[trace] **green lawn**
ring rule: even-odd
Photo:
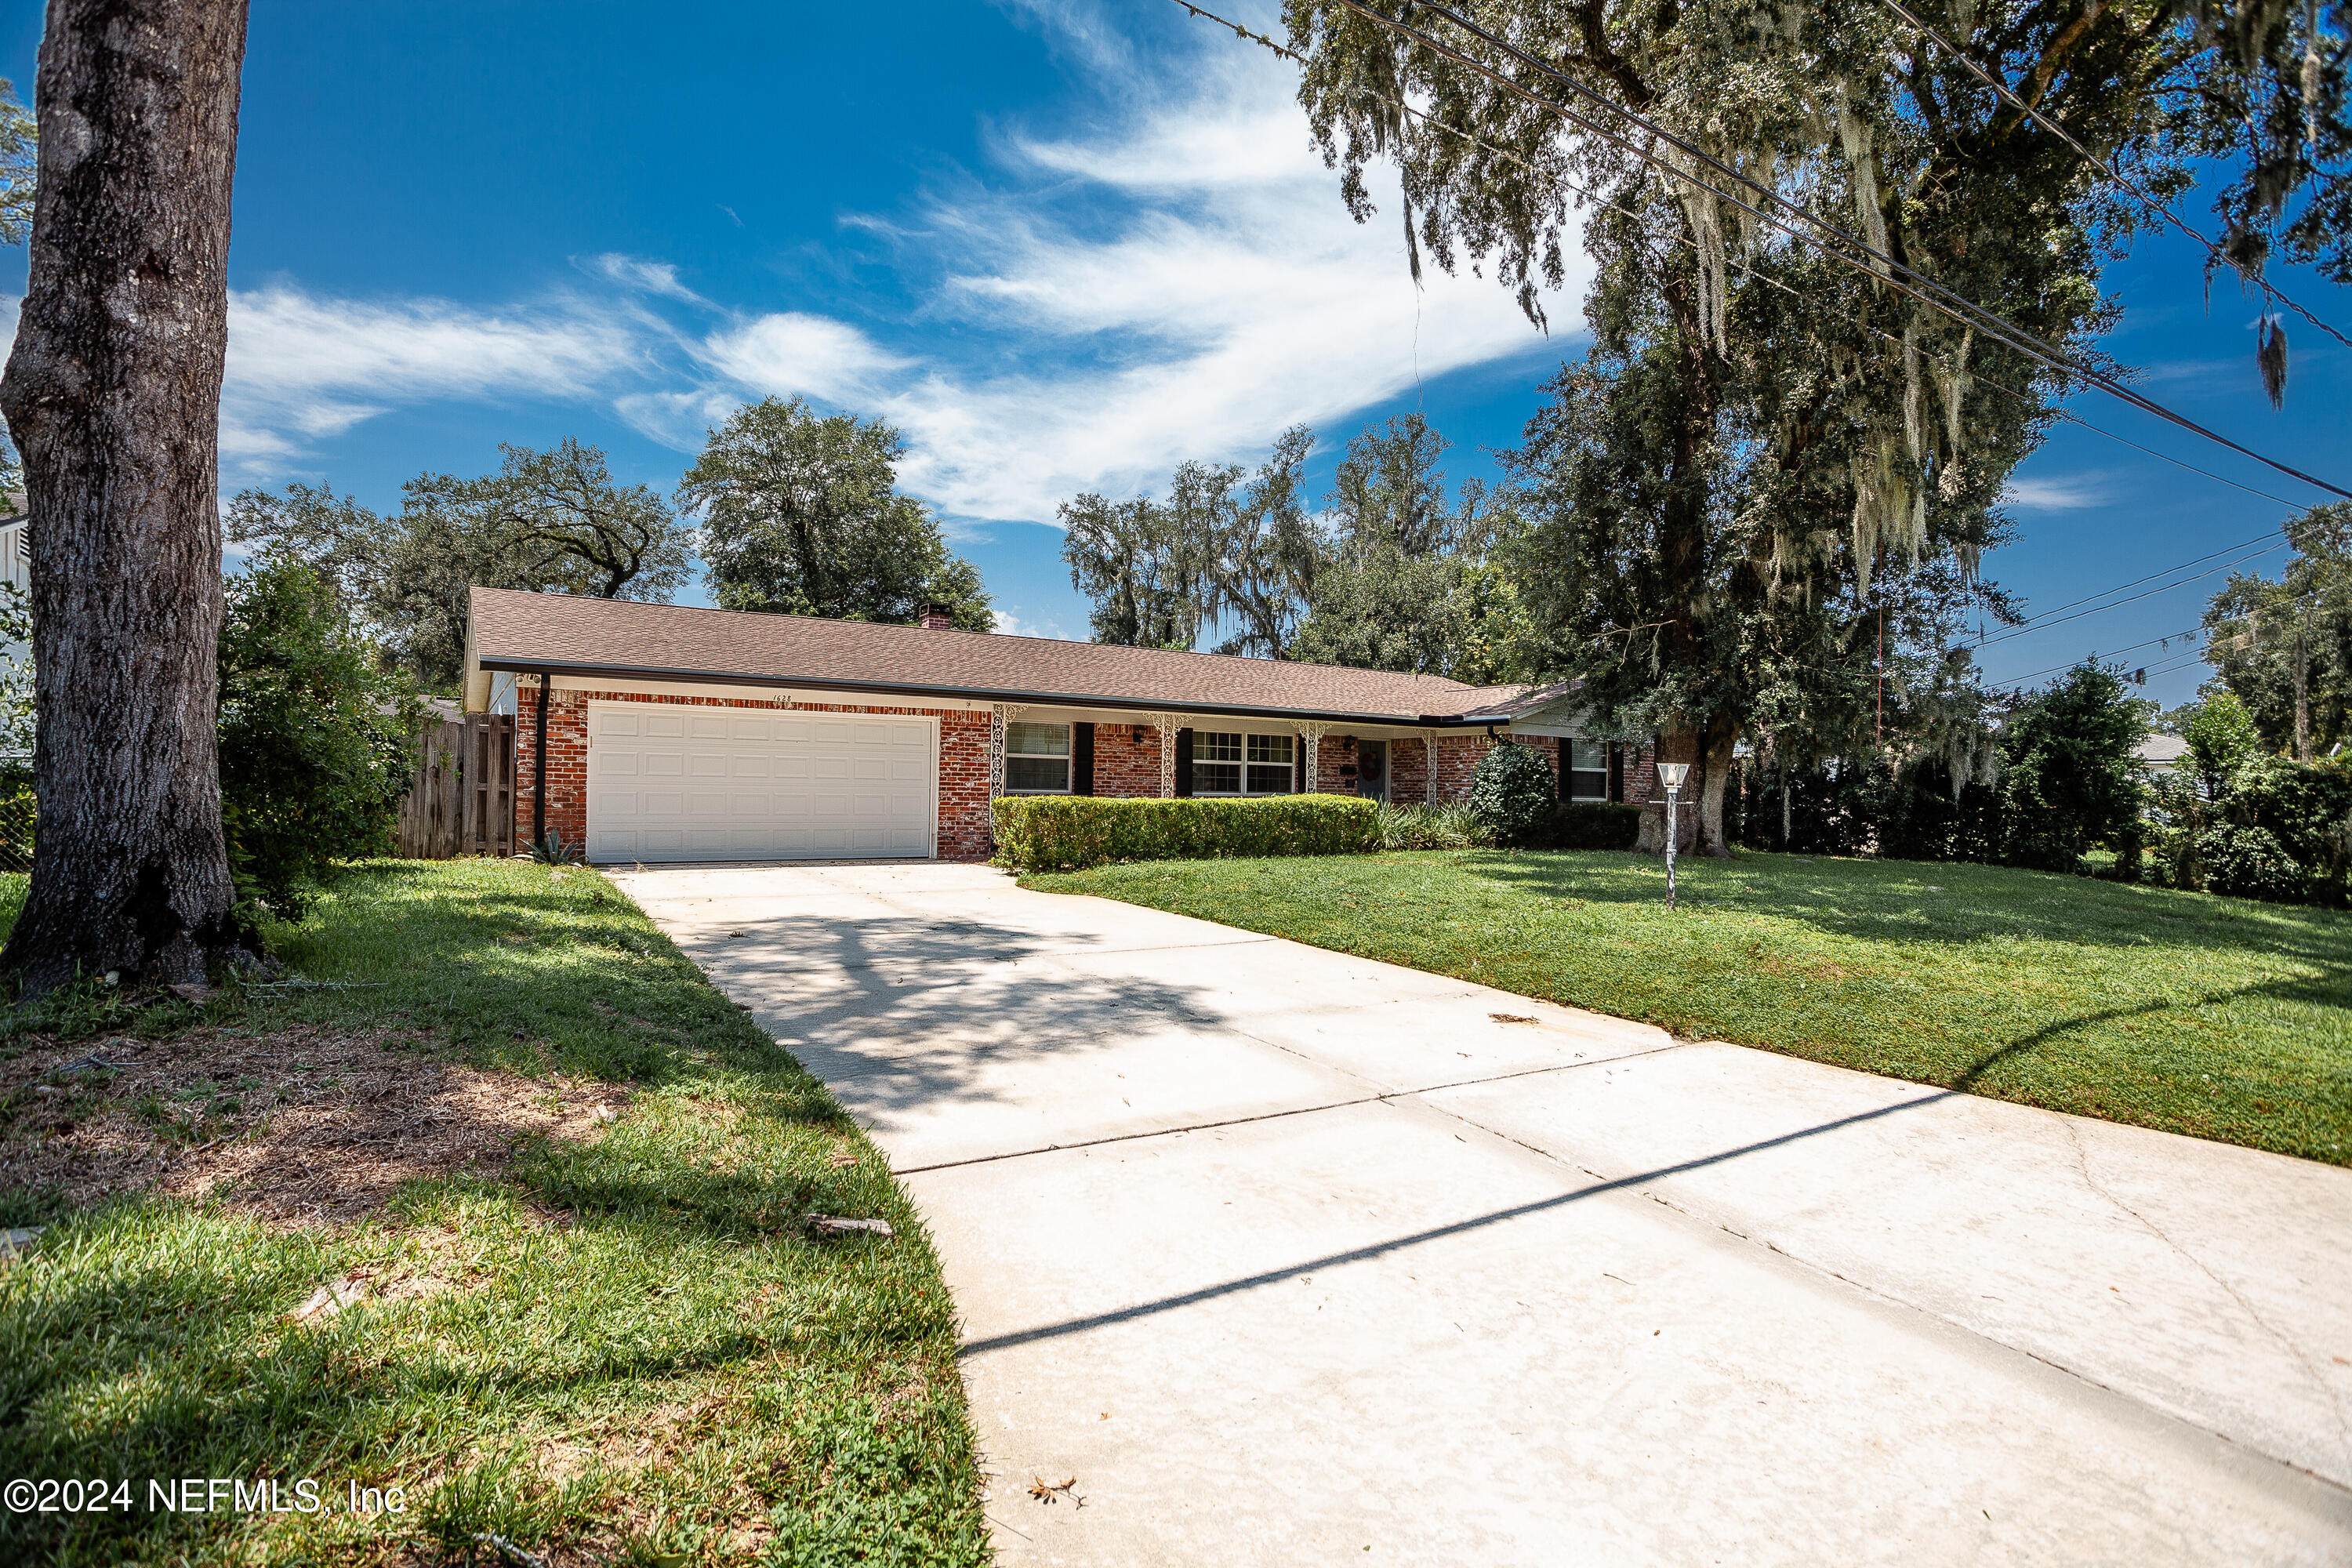
[[[106,1079],[26,1072],[58,1051],[54,1029],[152,1061],[195,1041],[282,1050],[295,1067],[142,1100],[140,1113],[190,1159],[215,1158],[303,1114],[312,1083],[331,1099],[336,1072],[299,1077],[304,1049],[382,1069],[386,1040],[404,1078],[483,1068],[520,1104],[619,1103],[617,1120],[523,1139],[514,1158],[405,1182],[367,1216],[299,1226],[239,1209],[237,1187],[202,1202],[147,1194],[71,1206],[56,1185],[0,1192],[0,1225],[47,1224],[33,1252],[0,1268],[0,1476],[130,1479],[131,1512],[0,1515],[0,1560],[71,1563],[515,1562],[488,1534],[550,1562],[982,1563],[988,1554],[950,1302],[917,1219],[875,1152],[820,1086],[718,994],[636,909],[593,872],[478,860],[362,867],[299,928],[274,933],[300,984],[133,1013],[90,995],[0,1034],[0,1142],[59,1137],[75,1118],[107,1115]],[[148,1512],[149,1478],[276,1478],[284,1501],[309,1478],[330,1505],[314,1514]],[[297,1323],[287,1314],[332,1281],[356,1282],[353,1305]],[[887,1219],[897,1236],[814,1234],[809,1213]],[[352,1514],[351,1484],[405,1490],[402,1513]],[[0,924],[13,918],[22,879],[0,900]]]
[[[1678,910],[1664,910],[1663,864],[1626,854],[1471,852],[1322,858],[1134,863],[1024,879],[1031,888],[1103,895],[1481,982],[1532,996],[1657,1024],[1685,1038],[1718,1038],[1917,1081],[2337,1163],[2352,1163],[2352,916],[1987,867],[1744,854],[1732,861],[1680,862]]]

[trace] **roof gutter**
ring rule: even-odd
[[[479,660],[480,668],[555,676],[591,677],[780,688],[797,684],[873,696],[945,697],[1027,705],[1107,708],[1129,711],[1347,721],[1402,727],[1469,728],[1502,721],[1451,715],[1381,714],[1360,710],[1296,709],[1118,699],[1064,692],[997,691],[959,687],[808,677],[795,682],[792,678],[623,665],[568,663],[483,656]]]

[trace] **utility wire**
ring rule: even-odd
[[[1623,203],[1536,168],[1518,153],[1433,118],[1396,99],[1375,93],[1367,95],[1426,126],[1465,142],[1531,173],[1556,179],[1569,191],[1643,225],[1644,216]],[[2242,491],[2289,508],[2299,508],[2302,503],[2249,485],[2158,449],[2147,447],[2096,424],[2074,410],[2063,406],[2049,410],[2054,416],[2139,452]],[[1902,340],[1881,327],[1813,298],[1743,263],[1738,269],[1743,277],[1783,292],[1810,309],[1822,310],[1900,347]],[[1185,0],[1171,0],[1194,16],[1231,29],[1239,39],[1258,45],[1279,57],[1304,67],[1309,63],[1305,57],[1268,37]],[[2048,406],[2044,399],[1981,372],[1969,371],[1934,350],[1919,349],[1920,354],[1955,374],[1967,374],[1972,383],[2001,391],[2038,413]],[[1675,247],[1696,249],[1686,235],[1676,234]]]
[[[1464,66],[1516,96],[1618,147],[1677,181],[1706,192],[1794,238],[1810,239],[1832,258],[1865,273],[1962,324],[1976,327],[2004,345],[2179,426],[2321,489],[2352,500],[2352,492],[2245,447],[2129,388],[1793,204],[1664,128],[1605,99],[1570,76],[1532,57],[1433,0],[1420,0],[1420,5],[1543,75],[1549,76],[1699,163],[1753,190],[1767,203],[1811,226],[1805,231],[1732,194],[1674,165],[1626,138],[1521,84],[1425,31],[1388,16],[1360,0],[1336,0],[1337,4]]]
[[[2149,647],[2168,644],[2179,638],[2196,636],[2201,628],[2192,627],[2186,631],[2112,650],[2107,657],[2134,651]],[[1993,681],[1994,685],[2011,686],[2074,668],[2076,661]]]
[[[2213,552],[2121,584],[2058,605],[2020,625],[2030,627],[2053,616],[2172,574],[2236,551],[2252,551],[2257,555],[2286,546],[2290,542],[2282,538],[2269,542],[2265,548],[2255,551],[2254,546],[2264,545],[2267,535]]]
[[[2107,611],[2148,597],[2169,592],[2270,552],[2264,549],[2188,577],[2114,602],[2069,615],[2044,618],[2030,626],[1982,640],[1975,646],[1980,648]],[[2270,549],[2283,548],[2283,542]]]
[[[1881,0],[1882,4],[2038,125],[2062,140],[2098,171],[2119,184],[2207,251],[2213,264],[2226,264],[2266,297],[2350,347],[2352,339],[2284,294],[2256,272],[2249,269],[2171,211],[2168,205],[2126,175],[2113,161],[2100,158],[2062,124],[2022,98],[1999,75],[1983,67],[1961,48],[1896,0]]]

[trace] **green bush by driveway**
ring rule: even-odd
[[[549,1563],[984,1563],[988,1553],[950,1303],[922,1228],[882,1159],[822,1088],[700,974],[633,904],[593,871],[473,860],[363,863],[330,884],[304,925],[270,931],[295,978],[207,1003],[131,1009],[102,992],[63,996],[0,1036],[0,1168],[58,1170],[56,1148],[89,1127],[151,1127],[163,1179],[211,1160],[290,1146],[203,1197],[127,1194],[78,1205],[54,1184],[0,1189],[0,1226],[46,1225],[31,1253],[0,1265],[0,1477],[131,1479],[134,1510],[0,1516],[0,1561],[88,1563],[514,1563],[492,1534]],[[314,1513],[148,1512],[148,1478],[318,1479],[338,1507]],[[399,1178],[383,1207],[310,1222],[258,1201],[312,1163],[296,1195],[328,1193],[355,1171]],[[480,1163],[436,1161],[434,1148],[481,1131],[482,1117],[569,1106],[580,1112]],[[188,1091],[116,1096],[173,1054],[194,1058]],[[339,1506],[349,1485],[404,1490],[404,1511],[356,1517]],[[324,1108],[359,1126],[341,1144],[295,1137]],[[810,1214],[887,1221],[896,1236],[814,1229]],[[0,878],[0,925],[23,886]]]
[[[1680,862],[1680,910],[1664,911],[1663,864],[1629,854],[1465,852],[1401,854],[1308,862],[1265,860],[1108,866],[1076,875],[1030,877],[1026,885],[1118,898],[1662,1026],[1686,1038],[1718,1038],[1890,1076],[2341,1163],[2352,1163],[2352,915],[1996,868],[1760,855]]]
[[[1324,856],[1364,852],[1380,844],[1379,808],[1373,801],[1328,794],[1246,799],[1105,798],[1067,795],[1013,796],[993,802],[999,857],[1017,868],[1082,868],[1108,861],[1271,856]]]

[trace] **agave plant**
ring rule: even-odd
[[[530,854],[534,862],[545,865],[565,865],[582,862],[583,858],[580,846],[567,843],[556,830],[550,828],[542,838],[532,845]]]

